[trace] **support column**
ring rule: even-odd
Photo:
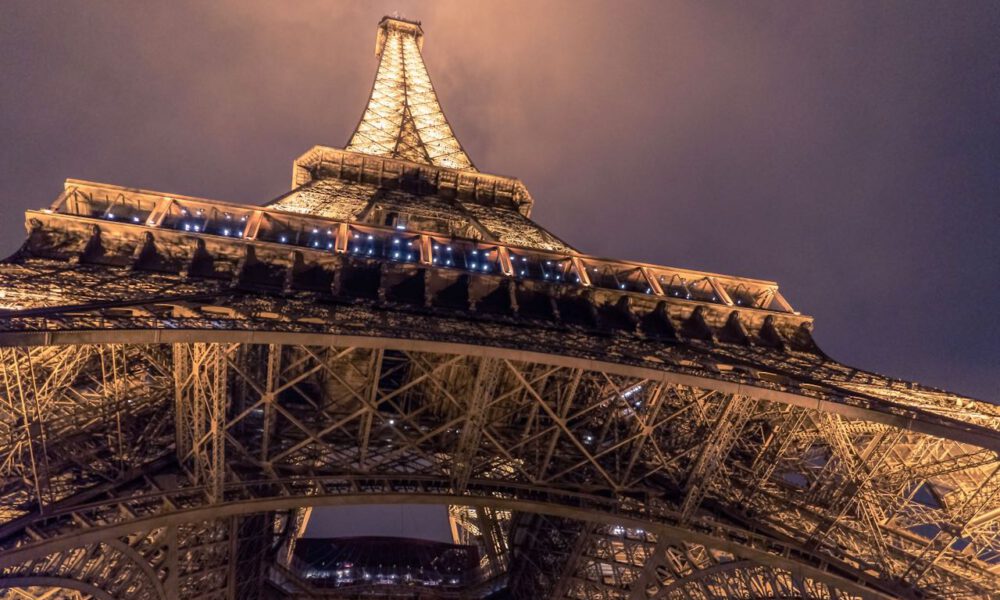
[[[225,479],[225,426],[229,399],[228,372],[228,355],[236,346],[231,344],[195,343],[174,345],[175,406],[177,429],[177,458],[196,484],[205,486],[205,492],[211,502],[221,501]]]

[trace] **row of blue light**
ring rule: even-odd
[[[432,264],[439,264],[450,267],[455,265],[452,247],[435,244],[433,250]],[[466,260],[468,270],[475,272],[490,272],[492,268],[488,258],[489,250],[483,253],[488,259],[480,264],[477,249],[468,253],[477,259]],[[351,245],[351,254],[374,256],[374,248],[370,246],[363,250],[361,246],[366,241],[374,241],[374,236],[369,234],[364,238],[359,234],[354,234],[353,238],[359,242]],[[409,262],[415,258],[412,239],[406,241],[407,250],[395,249],[388,257],[394,260]],[[563,274],[557,270],[543,268],[552,266],[554,261],[546,260],[542,269],[542,279],[562,282]],[[329,250],[333,249],[336,243],[331,239],[326,239],[325,244],[319,239],[313,239],[308,246],[315,248],[324,247]],[[185,231],[202,232],[206,229],[204,224],[193,223],[185,221],[182,226]],[[244,229],[222,228],[219,234],[223,236],[243,237]],[[515,265],[515,274],[519,277],[530,277],[528,265]],[[685,284],[685,293],[675,290],[670,295],[689,299],[694,298]],[[105,216],[108,220],[116,220],[117,216],[110,209]],[[279,237],[279,243],[288,243],[288,235],[284,234]],[[393,246],[401,246],[402,242],[399,238],[393,238]],[[133,215],[130,220],[135,223],[141,222],[141,217]],[[513,257],[515,261],[519,258],[522,263],[528,263],[528,257]],[[621,281],[617,286],[623,290],[627,289],[627,283]],[[447,254],[444,258],[437,256],[442,247]],[[582,280],[578,275],[573,275],[577,284]],[[315,236],[321,232],[315,227],[312,232]],[[647,286],[645,293],[652,294],[653,290]],[[710,301],[719,302],[717,296],[713,295]],[[225,220],[232,220],[232,216],[226,213]],[[327,236],[333,236],[332,230],[326,230]],[[735,304],[742,305],[742,299],[736,299]],[[187,209],[182,209],[182,214],[189,215]],[[201,216],[204,210],[198,209],[196,213]],[[240,221],[245,222],[248,217],[242,216]],[[597,267],[591,269],[597,274]]]

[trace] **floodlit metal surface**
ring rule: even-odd
[[[774,282],[587,256],[529,220],[532,199],[518,180],[475,172],[444,120],[419,56],[420,25],[388,18],[379,25],[380,66],[371,102],[348,150],[315,147],[295,162],[292,191],[263,208],[71,180],[51,208],[27,213],[28,240],[0,270],[0,598],[262,598],[412,597],[415,589],[389,577],[324,588],[292,559],[312,506],[400,503],[448,504],[454,542],[478,546],[479,571],[455,584],[423,579],[419,593],[428,598],[816,598],[992,598],[1000,592],[1000,409],[991,404],[844,366],[822,353],[811,337],[812,319],[791,308]]]
[[[476,170],[454,134],[441,108],[421,55],[423,33],[419,23],[388,17],[380,21],[376,46],[379,64],[369,101],[358,127],[347,145],[348,150],[371,155],[392,157],[454,169]]]

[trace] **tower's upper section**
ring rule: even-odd
[[[476,170],[456,137],[443,113],[422,58],[423,32],[419,23],[385,16],[378,25],[376,48],[379,64],[369,100],[362,117],[346,148],[350,151],[461,170]]]

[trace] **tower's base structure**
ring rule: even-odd
[[[0,269],[0,597],[130,599],[526,598],[701,599],[1000,598],[1000,411],[993,405],[844,366],[822,353],[810,335],[812,320],[789,306],[771,282],[593,257],[576,251],[529,219],[532,199],[520,181],[476,171],[444,118],[420,56],[420,24],[386,17],[378,27],[379,69],[367,109],[346,150],[316,147],[295,161],[292,191],[262,208],[72,180],[49,209],[27,212],[28,240]],[[331,553],[295,550],[312,507],[369,504],[446,504],[456,545],[397,541],[392,566],[372,557],[383,542],[331,540]]]

